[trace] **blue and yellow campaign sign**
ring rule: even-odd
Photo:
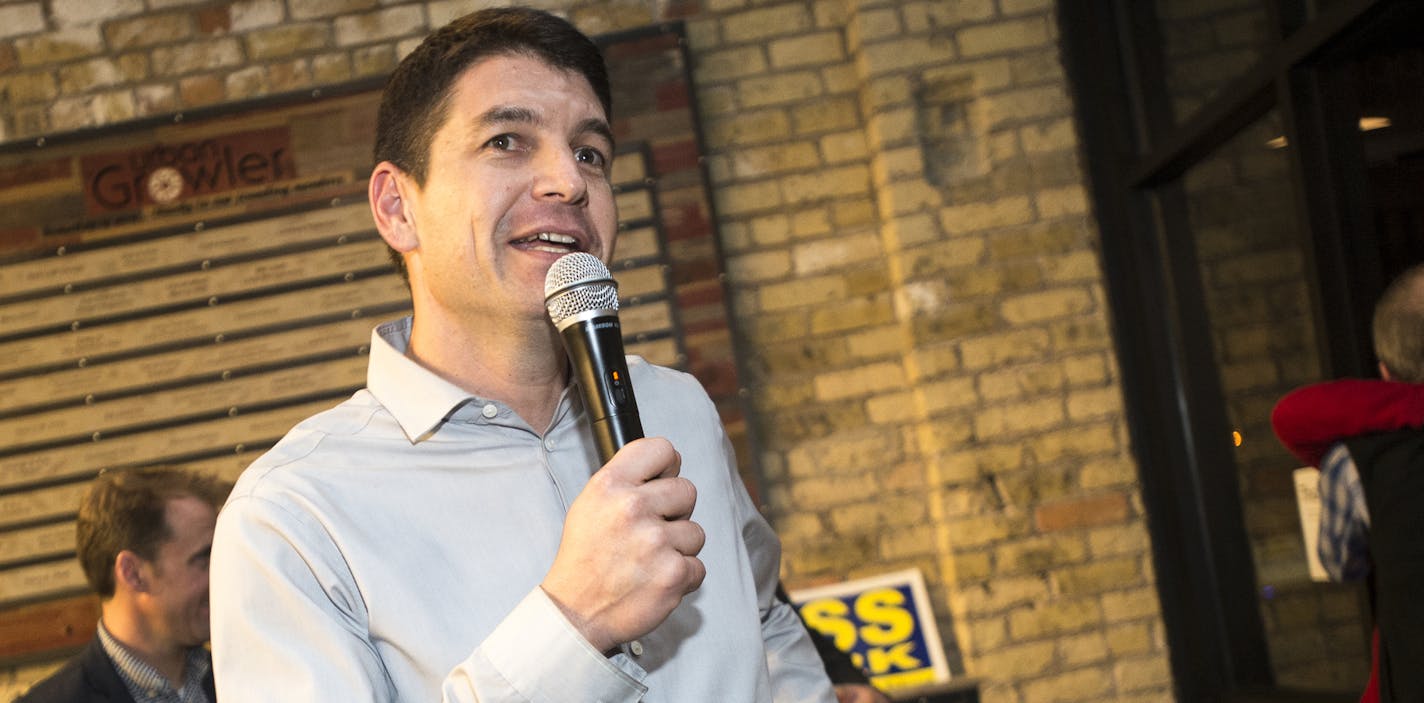
[[[832,638],[836,647],[849,654],[855,664],[868,674],[873,684],[886,691],[948,681],[950,674],[934,616],[930,607],[922,575],[918,568],[836,584],[791,592],[791,599],[810,628]]]

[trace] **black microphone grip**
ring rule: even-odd
[[[563,329],[561,333],[590,423],[602,464],[606,464],[621,447],[644,436],[627,367],[619,318],[614,314],[574,322]]]

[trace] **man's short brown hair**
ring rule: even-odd
[[[84,494],[79,507],[76,541],[79,561],[91,588],[105,600],[115,594],[114,564],[119,553],[127,549],[148,560],[155,559],[160,547],[172,537],[166,518],[166,507],[170,500],[191,496],[203,501],[217,511],[225,500],[231,488],[230,484],[212,477],[176,467],[151,467],[134,469],[105,471],[98,476]]]

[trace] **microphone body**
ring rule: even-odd
[[[604,264],[591,254],[579,252],[564,256],[552,265],[546,277],[545,290],[546,307],[563,341],[602,463],[607,463],[622,446],[644,436],[634,394],[627,367],[618,313],[617,286]]]

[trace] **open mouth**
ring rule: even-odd
[[[576,238],[568,235],[548,232],[542,232],[531,236],[511,241],[512,245],[525,250],[538,251],[560,254],[582,251],[582,246]]]

